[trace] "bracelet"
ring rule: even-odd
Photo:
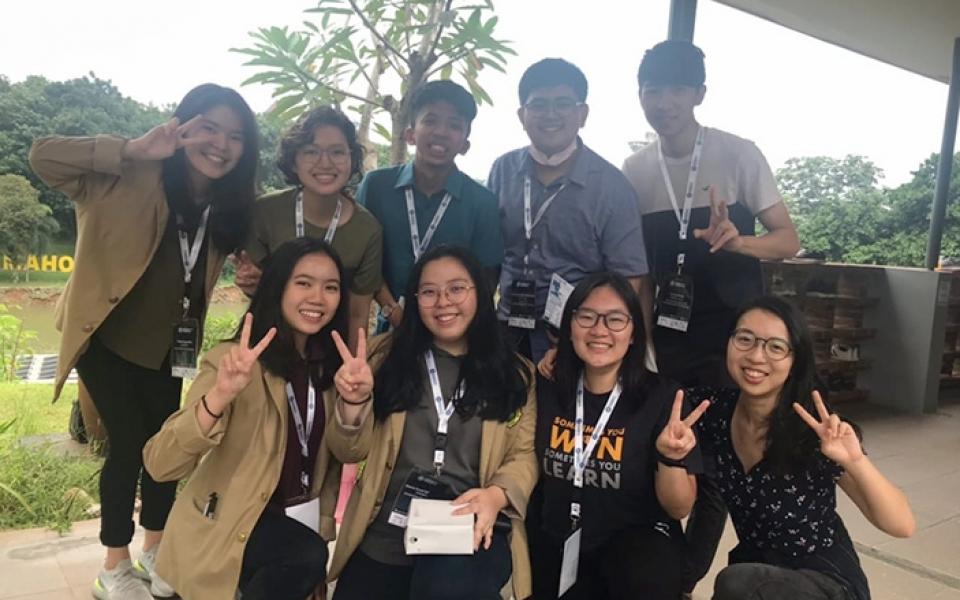
[[[357,402],[349,401],[341,396],[340,395],[339,400],[345,404],[352,406],[362,406],[372,401],[372,395],[368,395],[366,399]]]
[[[205,394],[201,396],[201,403],[203,408],[206,412],[210,416],[215,419],[220,419],[223,415],[223,413],[218,414],[213,412],[209,407],[206,398]]]
[[[672,467],[682,468],[686,470],[687,467],[684,460],[677,460],[669,458],[665,456],[658,451],[656,453],[657,461],[667,466]]]

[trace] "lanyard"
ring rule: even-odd
[[[679,224],[679,238],[682,242],[687,240],[692,204],[696,189],[696,183],[704,139],[705,128],[700,127],[697,134],[691,160],[682,213],[679,206],[662,151],[662,143],[659,139],[657,144],[658,154],[658,162],[667,193]],[[677,262],[679,269],[684,264],[685,254],[682,250],[678,255]]]
[[[464,382],[460,383],[449,403],[445,403],[441,389],[437,367],[432,350],[427,349],[425,357],[435,407],[437,414],[438,422],[433,461],[434,468],[438,476],[444,464],[446,443],[449,420],[455,410],[455,404],[454,399],[463,397],[464,391]]]
[[[324,242],[328,244],[332,243],[341,218],[342,206],[342,199],[338,196],[336,207],[333,215],[324,235]],[[296,208],[295,215],[296,237],[300,238],[305,236],[304,214],[303,203],[303,195],[302,189],[298,191],[296,199]]]
[[[292,384],[287,381],[286,390],[287,398],[302,454],[304,460],[309,459],[309,449],[308,442],[314,426],[316,411],[316,392],[308,373],[307,378],[308,393],[307,398],[307,407],[306,428],[294,393]],[[309,476],[303,467],[301,473],[301,483],[305,489],[309,489]]]
[[[449,193],[445,194],[422,239],[420,237],[414,202],[414,194],[411,187],[407,187],[405,191],[406,205],[414,257],[415,261],[418,261],[420,257],[427,248],[443,217],[451,201],[452,197]]]
[[[583,377],[582,374],[578,382],[576,397],[575,441],[574,470],[574,478],[573,483],[576,488],[583,489],[583,476],[587,463],[595,448],[612,413],[618,402],[622,392],[622,386],[619,380],[611,392],[600,416],[593,430],[586,448],[583,447],[584,424],[584,388]],[[575,521],[579,519],[581,512],[580,502],[571,502],[570,516]]]
[[[190,244],[187,232],[183,228],[183,219],[181,215],[177,214],[176,216],[181,257],[184,270],[184,280],[185,284],[190,284],[192,277],[192,272],[197,263],[205,235],[210,211],[209,204],[204,210],[192,244]],[[185,289],[183,300],[183,313],[185,319],[189,310],[190,304],[187,290]]]
[[[535,217],[532,215],[531,200],[531,180],[528,174],[524,181],[524,229],[525,237],[528,241],[531,240],[533,230],[539,223],[547,210],[553,201],[566,186],[565,182],[558,190],[544,200]]]

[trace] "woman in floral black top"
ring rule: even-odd
[[[717,482],[740,540],[715,583],[714,600],[870,599],[869,588],[849,536],[836,510],[837,483],[875,526],[896,537],[908,537],[915,531],[914,517],[903,493],[890,483],[864,454],[855,428],[830,411],[818,392],[812,341],[801,314],[787,302],[767,296],[751,303],[740,312],[727,346],[727,368],[738,389],[695,389],[693,401],[710,397],[714,403],[703,419],[701,438],[704,454],[713,458]]]

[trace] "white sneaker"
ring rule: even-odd
[[[153,600],[148,588],[136,575],[130,559],[121,560],[112,570],[103,569],[93,584],[92,592],[94,597],[100,600]]]
[[[175,595],[175,590],[160,577],[155,571],[156,563],[156,554],[159,544],[156,544],[149,549],[143,552],[138,559],[134,562],[133,567],[136,576],[146,581],[150,582],[150,591],[153,596],[163,598],[168,598]]]

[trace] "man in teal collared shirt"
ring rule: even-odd
[[[383,228],[383,266],[384,284],[375,297],[385,317],[396,327],[404,310],[397,300],[415,291],[406,289],[408,276],[417,258],[428,249],[443,244],[462,246],[472,251],[483,265],[491,269],[495,282],[503,256],[503,250],[497,197],[489,190],[458,170],[455,157],[468,151],[470,126],[478,110],[473,97],[461,86],[446,80],[426,83],[417,93],[411,103],[411,122],[405,134],[407,143],[416,146],[415,160],[404,165],[376,170],[367,174],[359,188],[357,198],[379,221]],[[413,204],[415,219],[408,217],[408,202]]]

